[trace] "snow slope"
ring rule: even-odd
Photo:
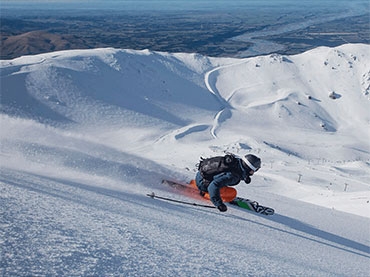
[[[105,49],[64,51],[1,61],[1,223],[1,275],[104,276],[111,275],[140,276],[367,276],[370,271],[370,194],[369,190],[370,162],[369,104],[370,66],[369,45],[350,44],[335,48],[322,47],[296,56],[269,55],[245,59],[214,58],[193,54]],[[223,154],[226,150],[241,155],[253,153],[261,157],[263,166],[249,185],[241,184],[237,187],[239,196],[248,197],[275,208],[276,214],[270,217],[260,216],[230,207],[227,213],[151,199],[145,195],[152,191],[159,195],[203,204],[202,199],[191,199],[160,184],[162,177],[186,181],[193,178],[199,157]]]

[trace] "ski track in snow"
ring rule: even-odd
[[[369,71],[368,45],[353,45],[331,48],[322,47],[296,56],[272,55],[241,60],[209,58],[194,54],[177,54],[111,49],[65,51],[21,58],[9,61],[1,61],[0,204],[0,275],[5,276],[352,276],[367,277],[370,270],[370,233],[369,186],[370,166],[368,96],[366,90],[370,81],[366,77]],[[163,178],[187,181],[194,177],[196,164],[200,156],[220,155],[228,151],[241,155],[253,152],[262,157],[263,167],[252,178],[252,184],[237,186],[238,194],[274,208],[276,215],[263,216],[230,206],[227,212],[152,199],[145,194],[150,193],[183,201],[211,204],[195,197],[191,198],[161,184]],[[332,90],[342,97],[334,100],[327,97]]]
[[[216,85],[217,77],[217,72],[221,69],[234,66],[236,64],[231,64],[229,65],[219,66],[207,72],[206,72],[204,80],[207,88],[219,101],[223,108],[215,115],[212,127],[210,131],[213,138],[217,138],[216,131],[217,133],[217,129],[222,123],[222,122],[231,116],[230,114],[232,107],[228,101],[228,100],[221,96],[217,89]],[[212,75],[216,75],[215,77]],[[244,60],[243,62],[240,63],[244,63]]]

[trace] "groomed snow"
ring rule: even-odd
[[[348,44],[335,48],[322,47],[294,56],[269,55],[245,59],[214,58],[193,54],[107,49],[64,51],[0,61],[1,77],[1,109],[0,242],[1,248],[0,271],[2,276],[289,276],[368,276],[370,269],[370,131],[370,45]],[[187,182],[194,177],[196,164],[201,156],[221,155],[228,151],[240,155],[252,153],[261,157],[264,166],[253,177],[250,186],[243,183],[236,187],[239,196],[250,198],[275,209],[276,215],[266,217],[231,207],[226,212],[152,199],[145,195],[150,192],[183,201],[211,204],[197,198],[193,199],[161,184],[163,177]]]

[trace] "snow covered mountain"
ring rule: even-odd
[[[1,271],[3,275],[28,275],[216,276],[366,276],[370,270],[370,194],[369,190],[370,162],[370,66],[369,45],[349,44],[334,48],[323,47],[295,56],[270,55],[244,59],[214,58],[193,54],[106,49],[64,51],[1,61],[1,232]],[[184,200],[188,198],[160,184],[161,179],[168,178],[187,181],[193,178],[198,158],[222,154],[228,151],[240,155],[254,153],[261,157],[263,166],[250,185],[238,185],[238,194],[275,208],[276,215],[265,217],[230,208],[227,214],[150,199],[145,194],[153,191],[163,196]]]

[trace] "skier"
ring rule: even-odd
[[[251,177],[261,166],[261,159],[255,156],[256,155],[249,154],[244,157],[239,157],[232,154],[226,154],[228,155],[214,157],[207,159],[201,159],[195,179],[195,183],[202,196],[206,196],[207,192],[209,194],[209,198],[219,211],[223,212],[227,211],[227,206],[223,203],[232,201],[236,196],[236,190],[228,186],[236,186],[242,179],[248,185],[251,181]]]

